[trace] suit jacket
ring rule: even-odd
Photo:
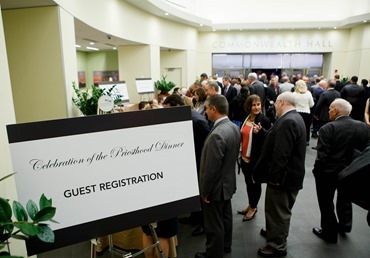
[[[328,89],[327,91],[323,92],[320,96],[319,100],[316,105],[315,108],[314,115],[317,116],[320,121],[324,121],[326,122],[330,121],[329,119],[329,115],[328,113],[330,104],[337,98],[340,98],[340,93],[337,91],[333,89]]]
[[[349,84],[345,86],[344,86],[341,91],[341,97],[351,103],[352,107],[352,110],[350,116],[354,119],[361,121],[365,120],[364,119],[364,111],[366,103],[365,90],[363,87],[356,84]]]
[[[251,152],[250,163],[253,168],[258,161],[258,160],[261,154],[263,145],[264,145],[265,137],[272,124],[270,120],[266,116],[261,113],[259,113],[255,118],[255,119],[254,123],[257,124],[261,123],[262,128],[257,134],[253,134],[252,144],[251,148]]]
[[[261,156],[253,170],[253,177],[257,182],[278,183],[280,189],[287,191],[296,191],[302,189],[305,172],[306,137],[305,124],[301,116],[297,112],[296,110],[291,110],[278,119],[272,127],[267,133],[262,151]]]
[[[201,196],[208,197],[208,200],[218,201],[229,200],[231,199],[236,190],[236,177],[235,166],[239,154],[240,140],[240,132],[238,127],[227,118],[217,123],[212,129],[205,142],[204,145],[201,158],[200,173],[200,188]]]
[[[349,197],[352,202],[367,210],[370,210],[370,189],[368,183],[370,180],[370,172],[369,174],[370,166],[370,146],[368,146],[352,163],[338,174],[339,188],[345,195]]]
[[[317,146],[317,155],[314,166],[313,171],[314,174],[319,173],[333,173],[337,174],[352,162],[354,155],[354,150],[363,151],[370,138],[370,128],[363,122],[355,120],[348,116],[342,116],[320,128]]]
[[[223,88],[222,93],[226,98],[229,104],[235,96],[237,96],[238,93],[236,88],[234,86],[230,85],[229,85],[228,89],[226,93],[227,94],[224,94],[225,88],[225,87]]]
[[[207,120],[206,120],[205,116],[193,110],[191,110],[192,120],[193,132],[194,140],[194,144],[196,160],[197,170],[199,176],[200,162],[201,154],[205,140],[208,135],[210,131]]]
[[[258,95],[261,99],[262,108],[263,106],[264,108],[265,98],[266,100],[265,93],[265,88],[263,83],[257,80],[250,85],[250,93],[251,95],[254,94]]]

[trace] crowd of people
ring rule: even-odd
[[[206,234],[205,252],[197,252],[194,258],[221,258],[225,253],[231,253],[232,227],[232,215],[231,200],[236,190],[236,171],[243,173],[246,185],[247,197],[245,208],[236,212],[243,216],[242,222],[252,220],[257,212],[262,190],[261,183],[267,183],[264,206],[266,227],[259,233],[266,238],[266,245],[258,249],[258,254],[263,257],[279,257],[287,255],[287,240],[293,207],[299,192],[303,187],[306,149],[312,137],[317,138],[317,145],[311,147],[318,152],[312,171],[315,178],[317,198],[321,215],[321,225],[312,229],[314,234],[328,243],[336,243],[338,235],[350,232],[352,227],[352,202],[359,201],[355,193],[362,189],[345,189],[338,180],[338,174],[350,166],[357,156],[364,156],[370,141],[370,87],[364,78],[358,86],[358,76],[352,76],[346,83],[342,82],[337,74],[331,81],[319,76],[308,77],[300,74],[292,77],[271,75],[270,80],[263,74],[250,73],[244,81],[243,75],[237,78],[222,77],[222,83],[213,75],[210,79],[204,72],[198,81],[191,85],[186,92],[176,89],[168,98],[139,103],[139,110],[190,105],[192,109],[193,131],[200,193],[201,211],[192,213],[189,217],[181,218],[179,222],[198,225],[191,235]],[[176,235],[178,228],[176,218],[164,225],[165,238]],[[370,209],[369,194],[360,200],[362,208]],[[144,244],[150,242],[146,239],[151,233],[145,230]],[[337,200],[334,206],[334,196],[337,191]]]

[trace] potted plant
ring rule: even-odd
[[[103,89],[96,87],[93,84],[90,89],[86,89],[86,91],[82,91],[76,87],[74,81],[72,86],[77,97],[72,97],[73,102],[79,109],[84,115],[96,115],[98,110],[98,101],[101,96],[106,95],[114,97],[114,104],[121,102],[121,99],[122,95],[116,92],[115,85],[108,89]]]
[[[29,200],[25,208],[17,201],[13,201],[12,207],[7,199],[0,197],[0,257],[20,257],[18,256],[10,256],[9,238],[25,240],[31,237],[38,237],[41,241],[49,243],[54,242],[54,233],[49,226],[44,222],[48,221],[57,222],[52,220],[56,212],[56,208],[52,206],[52,200],[46,198],[44,194],[40,198],[39,203],[39,207],[31,200]],[[0,181],[1,181],[13,175],[14,173],[1,178]],[[12,221],[12,214],[16,220]]]
[[[168,96],[169,94],[168,92],[175,87],[175,84],[173,82],[165,80],[167,76],[162,76],[162,78],[161,80],[157,80],[154,84],[155,89],[159,92],[159,95],[163,95]]]

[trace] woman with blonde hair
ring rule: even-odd
[[[293,94],[295,99],[297,112],[301,115],[305,123],[306,129],[306,143],[307,147],[309,145],[310,135],[310,129],[312,118],[311,114],[310,109],[314,104],[313,98],[311,92],[307,90],[307,86],[305,82],[302,80],[298,80],[295,86],[295,90]]]

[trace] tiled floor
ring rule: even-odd
[[[366,221],[367,212],[354,204],[353,231],[345,236],[340,236],[337,244],[327,244],[312,233],[312,228],[316,226],[320,226],[320,215],[317,202],[314,179],[312,173],[312,168],[316,152],[310,148],[316,144],[316,140],[312,139],[311,144],[307,149],[306,164],[306,175],[304,183],[304,188],[300,191],[293,209],[293,214],[291,222],[290,234],[288,238],[288,253],[287,257],[302,258],[370,258],[370,229]],[[244,208],[247,200],[243,175],[241,174],[237,176],[238,184],[238,189],[232,200],[233,204],[234,217],[233,240],[232,252],[224,257],[229,258],[248,258],[259,257],[257,254],[257,249],[265,244],[265,239],[259,235],[260,228],[264,227],[264,193],[259,204],[258,212],[253,220],[245,222],[241,222],[242,216],[236,214],[236,210]],[[179,258],[193,258],[195,253],[201,251],[205,250],[205,236],[192,237],[191,232],[195,226],[184,225],[180,224],[180,231],[178,237],[179,244],[177,251]],[[39,258],[86,258],[90,257],[90,242],[82,243],[46,253],[38,255]],[[123,257],[112,254],[107,251],[102,255],[96,257],[100,258],[116,257]]]

